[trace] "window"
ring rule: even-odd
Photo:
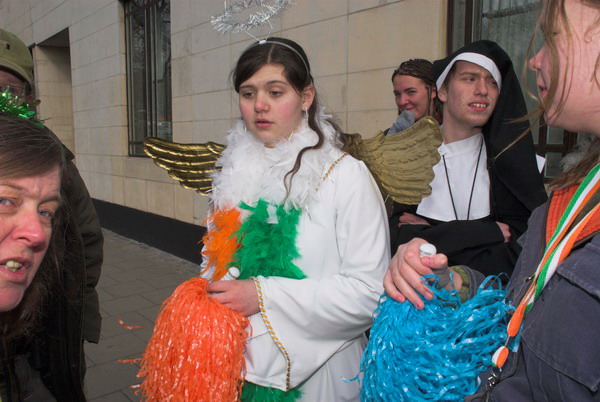
[[[521,80],[521,72],[525,62],[526,53],[536,19],[540,0],[449,0],[447,54],[475,40],[486,39],[495,41],[508,53],[512,60],[517,74]],[[545,126],[539,127],[534,127],[532,131],[537,153],[547,159],[544,174],[545,179],[550,179],[556,176],[560,171],[560,162],[563,156],[570,152],[581,136],[564,130]],[[536,104],[524,91],[526,103],[529,111],[535,110]],[[529,75],[525,86],[529,88],[535,88],[535,83],[533,75]],[[536,43],[538,49],[542,43]]]
[[[169,0],[125,0],[125,14],[127,57],[127,82],[128,104],[129,134],[129,156],[143,156],[142,144],[145,137],[156,137],[172,141],[171,79],[170,6]]]

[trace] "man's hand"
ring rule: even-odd
[[[421,276],[435,273],[432,269],[442,268],[447,266],[447,257],[442,254],[436,254],[432,256],[420,258],[419,248],[421,244],[428,243],[424,240],[419,238],[415,238],[408,243],[401,245],[392,259],[384,278],[384,287],[389,296],[400,302],[409,301],[418,309],[425,307],[419,294],[423,295],[427,300],[433,299],[433,294],[421,280]]]
[[[402,227],[401,226],[406,224],[417,225],[426,225],[430,226],[430,224],[424,219],[415,215],[410,213],[404,212],[399,218],[398,227]]]
[[[256,287],[252,279],[246,279],[242,280],[226,280],[213,282],[207,285],[207,291],[209,295],[219,302],[229,307],[233,310],[248,316],[258,313],[260,310]]]
[[[507,243],[509,242],[511,237],[510,228],[507,224],[499,222],[496,222],[500,229],[504,238],[504,242]]]

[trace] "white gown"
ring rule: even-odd
[[[362,162],[342,153],[334,144],[329,124],[322,122],[329,138],[322,150],[306,152],[301,169],[294,179],[287,203],[303,209],[298,228],[297,246],[301,256],[294,262],[308,277],[300,280],[278,277],[257,277],[255,281],[262,297],[261,312],[250,317],[250,334],[245,351],[247,380],[262,386],[288,390],[299,386],[304,401],[334,401],[359,400],[359,386],[357,382],[345,382],[358,374],[360,358],[366,343],[364,333],[372,323],[372,313],[383,290],[382,280],[390,258],[388,225],[384,206],[378,189],[367,168]],[[298,130],[291,139],[273,149],[264,148],[258,141],[244,139],[251,135],[236,128],[228,138],[230,150],[222,157],[223,170],[215,179],[213,201],[217,208],[243,201],[252,203],[261,198],[277,203],[285,198],[285,190],[278,182],[291,167],[299,149],[314,142],[316,134],[306,127]]]

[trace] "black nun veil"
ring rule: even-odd
[[[515,119],[525,116],[527,111],[522,91],[511,60],[505,51],[496,42],[481,40],[469,44],[443,59],[438,60],[433,63],[434,74],[439,90],[453,64],[458,60],[470,61],[489,70],[501,84],[499,96],[492,115],[482,131],[486,143],[491,190],[491,207],[496,219],[510,223],[515,218],[528,217],[533,209],[545,202],[547,198],[541,175],[538,170],[532,136],[530,132],[507,149],[529,126],[528,121],[514,122]],[[482,55],[493,62],[491,66],[485,62],[480,62],[478,55]],[[501,80],[496,76],[499,72]]]

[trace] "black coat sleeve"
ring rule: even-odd
[[[416,214],[417,207],[399,204],[395,204],[390,223],[391,251],[395,252],[399,246],[417,237],[422,238],[435,245],[439,253],[443,253],[448,257],[450,265],[466,265],[475,269],[486,275],[504,273],[511,275],[521,249],[516,240],[522,233],[523,225],[518,222],[504,222],[511,228],[511,240],[505,244],[502,233],[496,222],[489,218],[477,220],[458,220],[446,222],[436,221],[425,218],[432,225],[406,225],[398,226],[399,217],[405,212]]]

